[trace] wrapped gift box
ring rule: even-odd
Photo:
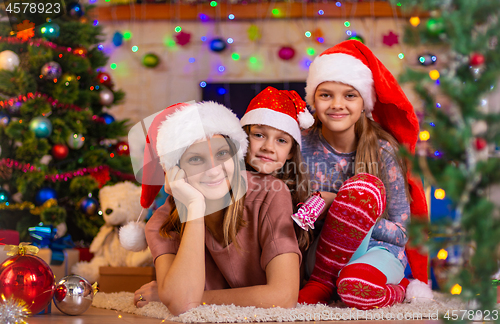
[[[88,261],[90,262],[94,256],[94,254],[89,251],[89,248],[76,247],[75,249],[79,250],[80,252],[79,257],[79,261]]]
[[[100,267],[99,291],[107,293],[125,291],[130,292],[134,292],[143,285],[152,281],[156,280],[155,269],[154,267]]]
[[[19,232],[12,230],[4,229],[6,230],[0,230],[0,243],[7,245],[19,245],[20,240],[19,239]]]
[[[63,250],[64,256],[64,263],[60,265],[50,265],[51,261],[52,251],[48,248],[41,248],[37,256],[43,259],[51,268],[56,279],[56,282],[63,277],[71,274],[71,267],[79,261],[79,250],[75,249],[67,249]]]

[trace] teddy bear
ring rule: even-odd
[[[119,239],[119,231],[121,226],[137,219],[141,212],[142,208],[140,204],[140,200],[141,188],[128,181],[124,181],[111,186],[105,186],[99,192],[99,196],[100,208],[102,212],[105,223],[100,229],[90,246],[90,252],[94,253],[93,259],[89,262],[85,261],[79,262],[72,267],[72,272],[85,278],[91,282],[96,282],[99,278],[99,266],[128,267],[153,266],[153,259],[149,248],[136,252],[129,251],[123,248]]]

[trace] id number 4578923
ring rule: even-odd
[[[459,320],[484,321],[494,321],[498,320],[498,315],[499,311],[497,310],[448,310],[443,317],[448,320]]]
[[[62,8],[61,7],[61,3],[52,3],[20,2],[10,2],[5,10],[9,13],[19,14],[20,13],[29,13],[33,14],[37,13],[42,14],[56,14],[61,13]]]

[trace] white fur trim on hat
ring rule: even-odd
[[[321,83],[328,81],[334,81],[339,82],[353,86],[360,94],[364,102],[364,107],[368,115],[373,109],[375,100],[375,96],[373,76],[371,70],[360,60],[350,55],[341,53],[334,53],[321,55],[316,57],[309,67],[309,71],[306,83],[306,101],[310,107],[314,109],[314,97],[316,89]]]
[[[293,118],[287,114],[270,109],[266,108],[258,108],[250,111],[245,114],[242,118],[240,122],[242,126],[249,125],[265,125],[270,126],[283,131],[287,133],[294,138],[296,142],[300,145],[301,143],[301,133],[298,122]]]
[[[166,170],[170,169],[178,163],[182,155],[188,147],[198,140],[211,137],[215,135],[223,135],[227,136],[235,142],[239,144],[237,155],[239,160],[243,161],[245,155],[247,150],[248,143],[247,136],[240,124],[238,118],[231,110],[220,104],[213,102],[200,102],[202,103],[192,104],[178,108],[175,112],[168,116],[159,127],[157,138],[157,151],[162,167]]]

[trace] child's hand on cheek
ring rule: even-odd
[[[187,178],[185,171],[181,169],[177,166],[174,166],[173,168],[167,171],[166,177],[167,179],[166,184],[168,183],[171,192],[173,196],[176,200],[180,202],[188,208],[193,205],[204,206],[205,199],[201,192],[200,192],[188,183]]]

